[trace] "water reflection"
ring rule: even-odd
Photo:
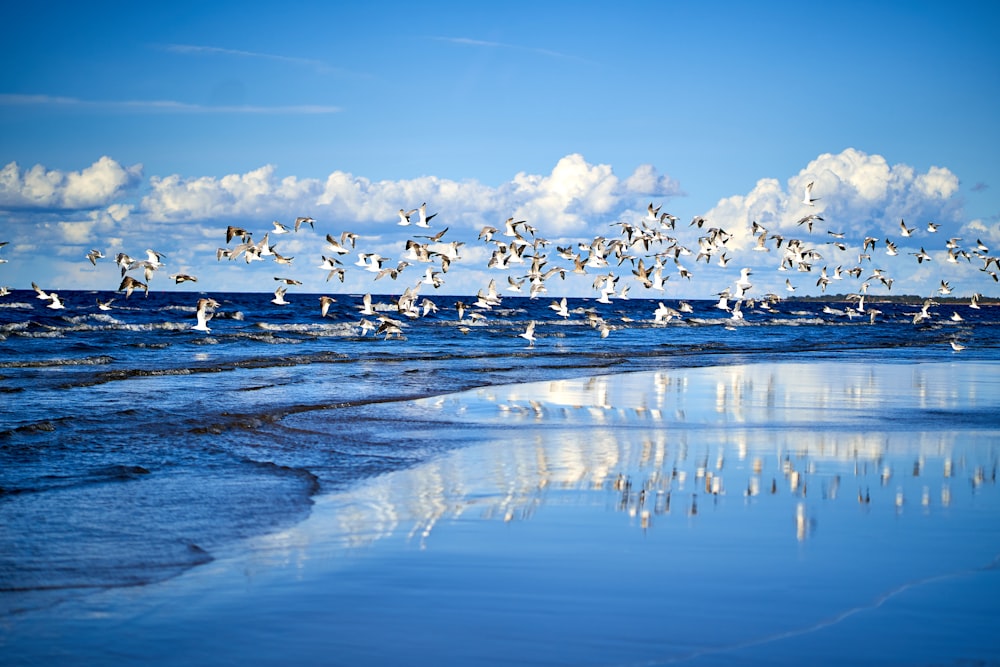
[[[617,515],[640,530],[696,529],[700,522],[715,526],[730,513],[747,522],[786,521],[793,543],[811,539],[829,513],[884,513],[900,519],[970,506],[981,492],[995,493],[998,452],[995,413],[1000,393],[952,380],[950,364],[914,366],[838,364],[833,363],[727,367],[655,372],[482,389],[420,402],[419,409],[438,414],[443,425],[458,420],[484,441],[457,450],[412,469],[379,477],[348,493],[327,500],[335,510],[325,514],[343,547],[356,548],[393,536],[425,548],[442,521],[473,520],[513,522],[529,520],[548,505],[583,504]],[[993,379],[993,369],[966,364],[963,371]]]

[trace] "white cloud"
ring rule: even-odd
[[[93,237],[94,222],[75,221],[77,222],[59,222],[58,226],[61,232],[61,236],[64,243],[77,244],[87,244]]]
[[[660,175],[654,166],[650,164],[643,164],[636,168],[633,173],[621,183],[624,194],[631,194],[655,197],[671,197],[683,194],[678,182],[668,175]]]
[[[841,264],[845,269],[858,264],[863,238],[870,235],[879,238],[879,247],[871,253],[876,264],[895,267],[899,278],[897,287],[927,293],[930,274],[941,270],[946,254],[941,252],[941,261],[930,267],[921,266],[907,254],[926,244],[928,250],[942,246],[947,238],[962,235],[961,203],[955,195],[958,191],[958,178],[946,168],[932,167],[924,174],[905,164],[890,165],[884,157],[849,148],[838,154],[822,154],[789,180],[785,189],[777,179],[761,179],[750,193],[725,198],[705,215],[709,225],[725,229],[735,236],[727,247],[741,252],[738,260],[755,269],[759,284],[780,294],[786,275],[773,273],[781,258],[773,241],[767,244],[773,250],[764,253],[746,252],[755,244],[749,227],[755,219],[773,234],[800,239],[822,254],[816,269],[829,264],[830,271]],[[793,281],[815,293],[816,276],[809,272],[804,276],[790,276]],[[900,257],[889,257],[883,252],[886,237],[899,245]],[[813,232],[797,221],[809,214],[818,214],[823,220],[814,222]],[[911,238],[902,237],[899,224],[902,219],[918,230]],[[828,232],[843,233],[847,251],[839,250]],[[803,202],[806,184],[813,182],[812,197],[818,198],[811,207]],[[935,236],[926,231],[927,222],[941,223],[940,230]],[[832,287],[844,291],[858,288],[838,283]]]
[[[519,172],[513,179],[513,192],[515,200],[519,202],[513,215],[526,220],[544,230],[543,236],[547,233],[555,235],[578,233],[587,229],[593,218],[606,215],[622,203],[618,195],[619,181],[609,165],[590,165],[580,154],[572,154],[561,159],[548,176],[531,175]]]
[[[150,178],[151,192],[142,199],[141,206],[151,221],[183,221],[255,217],[259,218],[297,216],[296,210],[319,192],[319,182],[314,179],[298,179],[293,176],[278,180],[275,175],[276,168],[271,164],[241,175],[233,174],[220,178],[210,177],[185,178],[178,175]]]
[[[0,207],[12,208],[67,209],[88,209],[109,205],[139,183],[142,173],[142,165],[126,167],[109,157],[105,156],[81,171],[66,172],[47,169],[40,164],[22,172],[16,162],[9,163],[0,170]]]
[[[281,176],[274,165],[222,177],[173,175],[149,178],[147,195],[136,205],[124,200],[134,174],[106,157],[83,171],[66,174],[39,166],[22,173],[14,164],[0,170],[0,191],[8,202],[15,199],[23,204],[11,219],[16,231],[5,256],[11,260],[33,244],[75,246],[72,256],[83,246],[140,254],[148,246],[166,253],[171,272],[182,266],[199,276],[202,289],[270,291],[277,266],[267,263],[218,262],[215,255],[229,223],[247,227],[260,240],[275,219],[290,224],[299,214],[316,218],[316,228],[303,228],[299,234],[270,236],[282,255],[295,256],[294,266],[279,268],[306,283],[300,291],[401,291],[405,279],[394,285],[388,278],[373,284],[372,275],[352,266],[357,255],[344,256],[348,282],[327,284],[318,264],[326,251],[324,236],[350,230],[360,234],[357,251],[376,251],[396,262],[403,258],[404,239],[449,228],[446,240],[466,243],[447,276],[448,293],[476,293],[485,275],[505,282],[506,274],[484,269],[492,247],[476,239],[482,224],[498,226],[509,216],[527,220],[542,237],[559,244],[618,233],[611,222],[641,219],[650,200],[656,205],[681,192],[678,182],[643,164],[622,180],[609,165],[589,163],[578,153],[561,158],[547,174],[521,173],[497,187],[430,176],[394,181],[374,181],[338,170],[322,179]],[[901,256],[888,259],[879,247],[878,265],[893,271],[898,282],[891,292],[933,293],[937,271],[954,271],[958,291],[985,279],[976,268],[948,263],[941,249],[946,238],[961,236],[970,248],[977,235],[990,245],[1000,245],[1000,226],[963,220],[956,176],[940,166],[922,172],[907,165],[891,165],[881,156],[848,149],[838,154],[822,154],[788,179],[761,178],[749,192],[727,195],[703,215],[709,220],[701,230],[682,221],[671,234],[697,254],[697,238],[713,226],[734,235],[726,248],[733,261],[728,269],[695,261],[693,255],[680,261],[696,275],[690,282],[672,278],[666,295],[707,298],[726,287],[741,266],[754,266],[754,294],[783,293],[786,275],[802,289],[798,293],[817,293],[816,276],[821,266],[856,265],[863,236],[869,234],[898,241]],[[814,273],[776,272],[781,257],[772,241],[770,252],[754,252],[751,224],[755,221],[786,238],[800,238],[823,254]],[[397,225],[397,210],[418,207],[423,201],[437,217],[428,231]],[[65,220],[39,209],[67,203],[99,202],[86,215]],[[576,276],[550,289],[573,289],[584,296],[593,278]],[[933,266],[919,266],[908,254],[923,245],[936,254]],[[826,219],[811,232],[795,222],[807,212],[820,214]],[[901,216],[920,230],[910,239],[897,238]],[[815,207],[801,203],[806,182],[814,182]],[[827,230],[845,233],[845,252],[832,245]],[[943,225],[934,236],[924,229],[930,219]],[[830,288],[846,292],[858,289],[846,280]],[[626,281],[631,279],[629,263],[615,269]],[[661,296],[637,287],[632,296]],[[423,267],[407,269],[414,280]],[[567,264],[551,256],[552,264]]]
[[[272,106],[248,105],[205,105],[169,100],[87,100],[64,96],[42,95],[0,94],[0,106],[11,106],[15,107],[34,106],[57,108],[89,109],[98,111],[168,113],[209,114],[290,115],[307,115],[339,113],[341,109],[335,106],[311,104]]]

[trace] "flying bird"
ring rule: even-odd
[[[209,332],[208,322],[214,315],[214,308],[218,307],[219,303],[213,299],[209,298],[202,298],[198,300],[196,312],[197,323],[191,328],[198,331]]]
[[[812,190],[814,186],[814,182],[810,181],[805,187],[802,203],[806,205],[813,206],[815,201],[819,200],[819,198],[814,198],[811,196]]]
[[[529,344],[528,347],[533,347],[536,339],[534,334],[535,328],[535,321],[530,321],[526,328],[526,330],[518,335],[523,338],[527,340]]]
[[[130,276],[126,275],[121,282],[117,291],[126,291],[126,298],[130,297],[130,296],[135,289],[142,289],[144,292],[144,296],[148,296],[148,285]]]
[[[314,225],[315,221],[313,218],[306,216],[297,217],[294,223],[294,231],[297,232],[302,224],[307,224],[314,229]]]
[[[428,216],[426,212],[426,203],[422,203],[418,210],[419,214],[419,218],[416,226],[425,228],[429,226],[429,221],[437,215],[437,213],[432,214]]]
[[[197,277],[187,274],[180,273],[168,276],[169,278],[174,280],[176,284],[180,284],[187,281],[197,282]]]

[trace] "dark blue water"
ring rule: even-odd
[[[398,313],[392,296],[375,297],[377,315],[360,315],[361,296],[338,295],[326,318],[320,315],[319,295],[288,294],[289,305],[273,305],[272,294],[211,294],[219,303],[209,334],[193,330],[198,295],[164,292],[130,296],[81,292],[61,293],[66,309],[52,310],[32,292],[16,291],[0,302],[0,612],[26,609],[94,588],[142,584],[167,578],[213,558],[213,553],[241,538],[282,529],[307,517],[316,494],[341,490],[367,477],[417,464],[445,448],[463,446],[462,432],[432,443],[413,435],[422,428],[405,401],[481,386],[665,368],[786,360],[801,357],[871,361],[996,360],[1000,355],[1000,307],[941,304],[931,309],[932,318],[914,325],[918,305],[868,303],[881,314],[848,317],[845,303],[778,302],[769,309],[744,304],[742,321],[708,301],[691,301],[693,311],[663,324],[653,321],[659,300],[569,300],[569,318],[550,309],[551,298],[506,297],[490,310],[470,308],[460,321],[456,301],[471,304],[475,299],[430,295],[438,309],[416,319]],[[362,318],[378,325],[380,316],[396,320],[402,334],[387,337],[361,329]],[[285,416],[309,412],[311,428],[287,425]],[[117,295],[111,311],[98,311],[95,300]],[[520,336],[529,322],[536,322],[534,344]],[[603,338],[593,315],[611,327]],[[951,340],[966,347],[956,353]]]

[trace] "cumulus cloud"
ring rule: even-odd
[[[820,155],[784,184],[773,178],[761,179],[749,193],[721,199],[705,216],[711,226],[722,228],[734,235],[728,246],[731,251],[747,251],[757,243],[750,226],[757,221],[772,235],[801,239],[820,253],[819,268],[828,263],[831,271],[841,264],[845,269],[861,262],[863,239],[868,236],[879,238],[879,245],[873,255],[880,264],[890,258],[898,273],[899,282],[928,291],[927,282],[947,257],[945,251],[936,249],[949,237],[968,235],[964,231],[958,177],[948,169],[935,166],[922,173],[906,164],[890,165],[884,157],[849,148],[837,154]],[[742,252],[737,260],[758,270],[760,285],[768,281],[770,291],[783,292],[776,286],[785,280],[767,269],[778,267],[777,252]],[[923,245],[938,252],[939,262],[927,267],[906,256]],[[900,257],[888,257],[883,250],[886,238],[898,244]],[[813,231],[798,221],[811,214],[818,215]],[[912,237],[902,237],[900,224],[904,219],[908,228],[919,230]],[[810,197],[815,199],[811,206],[804,201],[807,183],[813,183]],[[940,232],[933,235],[926,231],[929,222],[940,224]],[[805,282],[809,288],[815,281],[793,276],[793,281]],[[837,241],[841,241],[847,250],[840,250]],[[837,288],[851,290],[838,282]],[[767,245],[776,250],[773,239]],[[844,235],[836,239],[831,234]]]
[[[548,176],[533,175],[518,173],[513,180],[513,195],[520,202],[514,213],[515,217],[527,219],[534,224],[541,224],[551,234],[570,234],[586,230],[589,225],[588,217],[605,215],[622,201],[617,194],[619,181],[609,165],[590,165],[580,154],[572,154],[561,159]]]
[[[640,220],[650,199],[657,205],[683,192],[676,180],[644,164],[622,179],[610,165],[589,163],[581,154],[569,154],[559,160],[547,174],[520,173],[498,186],[426,176],[411,179],[375,181],[340,170],[320,179],[281,175],[274,165],[220,177],[176,175],[149,178],[145,196],[136,204],[124,200],[137,175],[107,158],[71,175],[39,166],[23,172],[13,164],[0,171],[0,196],[21,206],[15,217],[18,231],[8,255],[35,243],[112,248],[135,254],[150,246],[167,253],[172,267],[189,266],[216,289],[254,289],[246,276],[273,271],[272,265],[255,264],[250,267],[215,260],[215,249],[223,243],[226,224],[244,225],[259,240],[275,220],[290,224],[299,214],[314,217],[317,225],[298,234],[269,237],[283,255],[297,257],[291,272],[313,290],[330,289],[317,267],[325,248],[324,235],[349,230],[360,234],[359,248],[402,260],[404,240],[422,231],[397,225],[399,208],[416,208],[426,201],[430,212],[439,214],[432,229],[449,228],[447,240],[464,242],[463,261],[453,263],[448,279],[450,293],[474,293],[480,286],[474,282],[492,274],[484,268],[492,248],[477,239],[482,224],[500,226],[508,216],[526,220],[545,238],[559,243],[615,234],[614,222]],[[783,293],[786,274],[776,273],[779,252],[753,252],[752,223],[757,222],[774,234],[805,239],[824,255],[818,268],[855,265],[864,235],[898,240],[902,256],[893,258],[901,279],[930,281],[931,269],[946,265],[942,241],[955,235],[1000,246],[999,225],[963,221],[957,176],[942,166],[921,170],[849,148],[841,153],[820,155],[795,174],[760,179],[749,192],[728,194],[702,215],[708,220],[703,229],[681,223],[673,233],[697,254],[697,237],[715,226],[733,235],[726,248],[734,266],[753,266],[756,291]],[[670,281],[702,298],[725,288],[731,270],[691,258],[684,263],[699,276],[689,283]],[[32,211],[69,203],[93,205],[86,215],[63,218]],[[900,218],[922,229],[932,220],[942,225],[941,232],[931,237],[925,230],[904,241],[898,238]],[[919,266],[906,254],[923,244],[939,253],[932,267]],[[372,289],[368,272],[350,272],[343,289]],[[825,221],[812,232],[796,222],[807,213],[820,214]],[[791,275],[806,292],[816,292],[814,274]],[[831,243],[827,230],[844,233],[844,252]],[[814,206],[802,202],[806,185],[812,181]],[[618,272],[629,279],[627,263]],[[388,280],[376,287],[392,290]],[[918,291],[934,290],[925,283]]]
[[[320,185],[318,180],[289,177],[278,180],[273,164],[242,174],[233,174],[222,177],[183,177],[179,175],[151,178],[149,183],[151,191],[142,199],[141,207],[153,222],[243,218],[248,217],[273,217],[287,214],[318,194]]]
[[[126,167],[109,157],[105,156],[81,171],[66,172],[59,170],[49,170],[40,164],[23,171],[15,161],[0,169],[0,207],[11,209],[29,208],[46,209],[90,209],[108,205],[123,196],[140,182],[142,175],[142,165]]]
[[[247,173],[213,177],[186,178],[178,175],[150,178],[150,192],[142,201],[142,207],[152,221],[234,220],[251,218],[288,220],[301,215],[349,224],[396,222],[399,208],[410,210],[427,201],[433,212],[444,210],[455,225],[471,228],[484,224],[495,224],[513,215],[541,225],[552,233],[574,233],[585,229],[594,220],[611,215],[633,204],[634,195],[652,190],[679,192],[673,180],[642,166],[624,184],[608,165],[591,165],[579,154],[562,157],[548,175],[518,173],[510,182],[493,188],[473,180],[457,181],[430,176],[394,181],[374,181],[342,171],[334,171],[324,180],[289,177],[278,179],[276,166],[268,165]]]
[[[824,154],[812,161],[782,187],[780,181],[771,178],[759,180],[752,192],[723,199],[704,216],[715,226],[735,231],[737,244],[751,243],[750,226],[755,220],[773,232],[796,234],[804,229],[796,222],[808,214],[817,214],[824,218],[825,228],[847,234],[856,240],[868,234],[889,235],[898,232],[900,220],[909,219],[908,224],[925,224],[929,221],[958,222],[960,203],[954,196],[958,189],[958,178],[946,168],[933,167],[923,174],[906,165],[890,165],[881,155],[870,155],[851,147],[838,154]],[[810,195],[817,200],[810,206],[804,202],[807,183],[814,183]]]
[[[644,164],[636,168],[632,175],[621,182],[623,194],[631,194],[654,197],[669,197],[682,195],[683,193],[678,182],[668,175],[660,175],[655,167],[650,164]]]

